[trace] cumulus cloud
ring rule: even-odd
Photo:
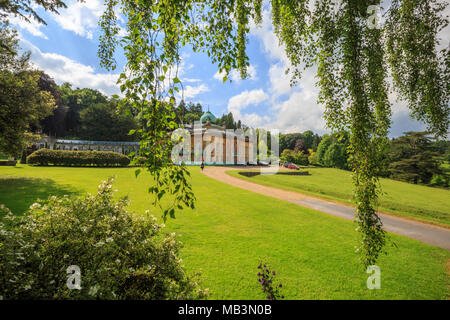
[[[107,95],[119,94],[120,92],[119,88],[116,83],[119,74],[103,73],[96,73],[93,67],[82,64],[65,56],[54,53],[45,53],[28,41],[22,40],[21,44],[22,48],[31,52],[31,61],[34,65],[48,74],[58,83],[68,82],[72,84],[76,87],[97,89]]]
[[[292,67],[286,55],[284,46],[280,45],[278,40],[273,31],[270,14],[268,10],[263,10],[263,20],[260,26],[252,29],[251,35],[257,38],[260,42],[262,51],[273,61],[268,71],[269,85],[268,92],[271,98],[271,107],[269,111],[272,115],[271,119],[267,119],[263,126],[269,129],[278,129],[283,132],[302,132],[308,130],[312,130],[319,133],[325,133],[325,122],[323,118],[324,107],[318,104],[317,105],[318,89],[315,85],[315,69],[309,69],[303,72],[302,78],[297,87],[290,87],[291,74],[286,74],[286,69]]]
[[[250,114],[241,112],[242,110],[251,105],[257,105],[262,102],[268,99],[268,95],[261,89],[257,89],[250,91],[246,90],[235,96],[229,99],[228,106],[228,112],[232,112],[235,119],[239,119],[245,124],[252,127],[261,126],[265,122],[267,122],[270,118],[266,116],[262,117],[254,112]]]
[[[46,39],[48,39],[48,38],[43,32],[41,29],[44,26],[35,20],[30,18],[30,22],[25,21],[23,18],[19,17],[9,17],[9,22],[13,25],[23,30],[25,30],[34,36],[39,37]]]
[[[258,89],[250,91],[246,90],[239,94],[229,99],[228,105],[228,109],[230,112],[237,111],[241,110],[246,107],[253,104],[257,104],[267,99],[268,99],[268,95],[261,89]]]
[[[99,17],[104,13],[104,2],[100,0],[91,0],[81,3],[75,0],[73,0],[66,3],[69,8],[60,10],[60,14],[53,14],[53,18],[63,29],[71,31],[78,35],[89,39],[93,39],[93,35],[98,26]]]
[[[184,89],[184,93],[183,91],[184,97],[184,98],[189,99],[191,99],[200,94],[209,91],[209,89],[205,84],[201,84],[197,86],[193,86],[187,85]]]
[[[252,80],[256,80],[258,79],[256,75],[257,73],[256,68],[254,65],[250,65],[247,69],[248,77],[248,79]],[[238,83],[242,80],[239,71],[235,69],[232,69],[229,75],[229,79]],[[225,70],[221,72],[217,71],[214,75],[213,78],[222,82],[223,78],[226,74]]]

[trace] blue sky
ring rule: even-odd
[[[231,111],[235,117],[250,126],[278,129],[282,132],[301,132],[309,130],[322,134],[327,132],[323,118],[323,107],[316,102],[318,90],[315,86],[314,69],[305,71],[303,77],[298,86],[291,88],[289,82],[290,78],[284,72],[289,63],[272,30],[269,12],[265,9],[263,22],[260,27],[252,29],[249,39],[248,50],[251,66],[249,70],[250,79],[240,80],[236,71],[229,76],[233,82],[222,83],[222,77],[204,54],[193,53],[187,49],[183,52],[181,79],[185,88],[185,101],[199,102],[217,116]],[[97,55],[98,41],[100,31],[97,25],[98,19],[103,11],[103,0],[90,0],[83,4],[72,0],[67,0],[68,8],[60,11],[60,16],[40,11],[48,26],[35,23],[28,23],[15,17],[11,22],[19,30],[22,49],[31,51],[31,60],[36,66],[49,74],[59,84],[67,81],[80,88],[88,87],[97,89],[108,95],[120,93],[116,82],[118,71],[108,72],[100,67]],[[408,118],[408,111],[404,103],[395,102],[395,97],[392,93],[391,98],[393,105],[393,123],[390,136],[399,136],[405,131],[414,131],[423,130],[424,126]],[[120,71],[125,62],[119,50],[117,57]]]

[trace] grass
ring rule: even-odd
[[[380,198],[380,203],[379,210],[397,215],[408,217],[428,222],[446,227],[450,227],[450,212],[449,207],[450,191],[446,189],[429,187],[420,185],[416,185],[389,179],[381,179],[381,184],[383,193]],[[245,177],[239,174],[238,171],[227,171],[229,175],[257,183],[312,195],[322,198],[353,204],[352,197],[352,183],[351,172],[332,168],[326,168],[308,167],[305,169],[311,174],[307,176],[302,175],[298,176],[292,175],[259,175],[252,177]]]
[[[368,276],[359,264],[359,258],[354,249],[357,239],[355,225],[348,221],[289,203],[235,188],[207,177],[199,172],[197,167],[191,169],[194,192],[198,200],[196,209],[178,212],[176,219],[169,219],[166,223],[167,232],[176,231],[184,245],[182,254],[186,268],[190,271],[202,271],[203,287],[210,287],[211,299],[265,299],[257,281],[257,266],[261,257],[275,270],[283,286],[283,294],[289,299],[448,299],[448,287],[447,262],[450,258],[448,251],[397,235],[390,235],[399,248],[389,247],[388,254],[380,258],[378,265],[381,269],[381,290],[368,290],[365,284]],[[146,209],[152,209],[157,217],[161,214],[153,208],[146,188],[151,185],[151,178],[146,174],[141,174],[136,180],[133,168],[81,168],[35,167],[20,165],[16,167],[0,168],[0,201],[19,214],[38,197],[44,198],[49,194],[76,194],[95,191],[101,180],[113,175],[117,176],[115,186],[118,190],[118,196],[128,195],[131,200],[131,209],[141,213]]]

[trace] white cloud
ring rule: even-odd
[[[16,17],[9,17],[9,22],[14,25],[20,28],[21,29],[25,30],[34,36],[39,37],[46,39],[48,39],[46,35],[43,33],[41,29],[44,25],[37,22],[36,20],[32,19],[28,22],[23,19],[24,18]]]
[[[198,86],[193,86],[187,85],[184,89],[184,93],[183,91],[184,97],[184,98],[189,99],[193,98],[198,95],[202,93],[210,91],[209,90],[209,89],[205,84],[201,84]]]
[[[232,112],[234,117],[236,120],[240,119],[245,125],[253,127],[261,126],[263,123],[268,121],[268,117],[262,117],[255,113],[248,114],[244,114],[240,112],[248,106],[252,105],[256,105],[268,99],[268,95],[261,89],[257,89],[250,91],[246,90],[235,96],[229,99],[228,106],[228,112]]]
[[[239,94],[229,99],[228,106],[228,111],[232,112],[241,110],[248,106],[253,104],[257,104],[269,98],[266,93],[261,89],[256,90],[252,90],[250,91],[246,90]]]
[[[73,0],[71,1],[66,3],[68,7],[67,9],[63,9],[58,12],[61,14],[53,14],[54,19],[63,29],[71,31],[78,35],[89,39],[93,39],[93,35],[98,26],[99,17],[104,13],[104,2],[100,0],[89,0],[83,3]]]
[[[315,85],[315,69],[310,69],[303,71],[302,78],[297,87],[290,87],[291,74],[285,72],[291,65],[285,53],[284,46],[279,45],[278,37],[274,34],[270,15],[268,10],[263,10],[263,20],[260,26],[256,28],[252,28],[251,35],[260,40],[262,50],[273,61],[268,72],[268,76],[270,85],[268,89],[271,99],[272,106],[270,109],[272,115],[272,119],[265,118],[264,127],[268,129],[278,129],[284,132],[302,132],[308,130],[312,130],[319,133],[325,133],[325,122],[323,118],[324,107],[318,104],[317,105],[318,89]],[[288,97],[281,101],[278,99],[284,94]]]
[[[256,80],[258,79],[256,75],[257,73],[256,68],[254,65],[250,65],[247,69],[248,77],[248,79],[252,80]],[[231,70],[231,71],[229,75],[229,79],[238,83],[242,80],[239,71],[235,69]],[[217,71],[214,75],[213,78],[222,82],[223,78],[226,74],[225,70],[221,72]]]
[[[97,89],[107,95],[117,94],[121,93],[116,83],[119,74],[101,73],[96,73],[93,67],[83,64],[59,54],[53,53],[45,53],[31,43],[23,39],[21,45],[26,50],[31,51],[31,61],[34,65],[48,74],[58,83],[68,82],[76,87]]]

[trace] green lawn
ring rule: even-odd
[[[448,227],[450,226],[450,191],[445,189],[429,187],[421,185],[416,185],[389,179],[381,179],[382,189],[383,193],[380,199],[380,205],[379,210],[390,213],[410,217]],[[301,170],[307,171],[311,174],[307,176],[283,175],[260,175],[252,177],[245,177],[239,174],[238,171],[227,171],[230,175],[257,183],[312,195],[323,198],[340,201],[353,204],[352,199],[352,183],[351,172],[332,168],[325,168],[309,167]]]
[[[381,290],[368,290],[366,286],[367,275],[360,265],[354,247],[357,240],[355,225],[348,221],[289,203],[238,189],[202,175],[197,167],[192,167],[193,187],[198,200],[196,209],[179,212],[176,219],[169,219],[166,224],[168,231],[176,231],[185,245],[182,252],[186,268],[191,271],[202,271],[203,285],[211,290],[211,298],[228,299],[259,299],[264,298],[257,281],[257,266],[260,258],[264,258],[277,273],[284,287],[285,296],[291,299],[448,299],[448,287],[447,262],[450,258],[448,251],[397,235],[391,236],[399,248],[389,247],[389,254],[382,257],[378,264],[381,269]],[[0,202],[11,208],[15,213],[20,214],[38,197],[45,198],[51,194],[72,194],[94,191],[101,180],[113,175],[117,176],[115,187],[119,189],[118,195],[129,195],[132,209],[141,212],[151,207],[151,201],[146,190],[152,184],[148,175],[142,174],[136,180],[133,168],[80,168],[36,167],[20,166],[0,168]]]

